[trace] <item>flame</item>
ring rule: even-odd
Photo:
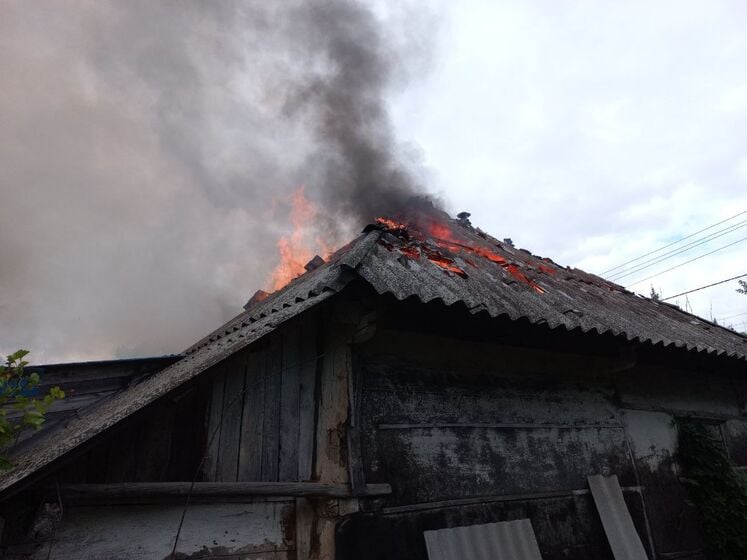
[[[377,223],[391,230],[403,230],[407,229],[407,224],[390,219],[382,217],[377,217],[376,220]]]
[[[303,185],[293,192],[289,200],[291,208],[290,218],[293,229],[291,233],[280,238],[277,243],[280,256],[280,261],[271,274],[271,283],[273,291],[281,289],[292,280],[305,272],[304,266],[315,256],[315,244],[318,248],[320,244],[317,239],[313,244],[309,239],[311,234],[310,227],[317,215],[316,207],[306,198]],[[325,248],[324,254],[325,260],[329,252]]]
[[[456,234],[454,230],[446,224],[428,219],[418,226],[425,234],[415,231],[408,230],[408,234],[414,241],[410,242],[399,248],[400,252],[411,258],[418,258],[421,253],[432,262],[443,269],[454,273],[464,278],[468,277],[465,271],[455,264],[454,260],[440,252],[427,249],[419,243],[425,241],[426,235],[440,248],[453,254],[461,254],[464,261],[472,267],[477,268],[476,264],[464,256],[465,253],[482,257],[500,266],[509,274],[519,281],[529,286],[537,293],[545,293],[544,289],[524,274],[518,265],[510,262],[503,256],[482,245],[476,245],[470,242],[467,237]],[[377,218],[377,222],[395,233],[399,230],[407,230],[408,225],[386,218]],[[545,265],[540,265],[540,271],[553,275],[556,271]],[[422,247],[419,252],[416,245]]]
[[[441,223],[435,222],[430,222],[426,228],[429,234],[437,240],[448,241],[454,243],[458,243],[458,240],[455,236],[452,230],[446,225]]]

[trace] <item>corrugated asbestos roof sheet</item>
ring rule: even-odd
[[[615,560],[649,560],[639,535],[636,531],[632,518],[623,497],[617,476],[592,475],[588,477],[589,486],[598,511],[609,543],[613,553]]]
[[[533,324],[588,333],[616,335],[630,341],[747,359],[747,337],[684,311],[673,305],[638,296],[619,285],[578,269],[558,265],[548,258],[539,257],[501,242],[478,230],[450,220],[447,225],[457,241],[445,241],[405,229],[373,227],[348,246],[338,251],[328,263],[300,277],[289,286],[233,320],[190,348],[191,352],[221,339],[242,324],[287,306],[293,294],[307,290],[310,284],[318,294],[328,288],[337,291],[355,277],[362,278],[380,294],[390,294],[401,301],[414,296],[424,303],[438,301],[448,305],[461,304],[473,313],[485,312],[494,317],[507,317],[513,320],[525,319]]]
[[[338,292],[356,278],[361,278],[381,294],[390,294],[400,300],[415,296],[422,302],[440,301],[447,305],[461,304],[474,313],[486,312],[493,317],[525,318],[534,324],[593,333],[611,333],[629,340],[745,359],[747,355],[747,338],[668,305],[637,296],[620,286],[579,270],[563,267],[500,242],[475,229],[464,227],[455,220],[443,224],[459,241],[445,241],[401,228],[374,227],[333,255],[327,263],[296,279],[287,286],[239,315],[188,349],[184,358],[141,382],[130,386],[68,423],[60,434],[30,438],[35,444],[11,451],[10,457],[17,467],[0,475],[0,491],[4,490],[237,351],[271,332],[279,325]]]
[[[529,518],[511,521],[452,528],[424,532],[425,539],[429,560],[541,560],[541,553]]]
[[[149,377],[98,403],[84,414],[69,421],[62,431],[55,430],[32,437],[23,445],[10,451],[9,458],[16,467],[0,474],[0,492],[4,491],[68,452],[201,373],[220,361],[273,331],[279,325],[327,299],[351,281],[350,271],[361,256],[370,249],[376,239],[363,236],[338,252],[337,257],[324,266],[297,279],[281,291],[230,321],[225,325],[187,350],[184,358]]]
[[[610,333],[633,342],[641,342],[745,359],[747,355],[747,337],[685,312],[675,306],[635,295],[621,286],[580,270],[558,265],[552,261],[500,242],[475,229],[462,227],[455,222],[451,228],[459,238],[459,243],[433,241],[427,238],[410,242],[396,232],[371,232],[380,237],[375,246],[360,263],[356,271],[381,294],[390,293],[400,300],[414,296],[423,302],[442,301],[447,305],[462,303],[472,312],[486,312],[493,317],[505,316],[515,320],[524,318],[535,324],[601,334]],[[450,272],[423,254],[433,250],[452,261],[452,265],[464,272]],[[412,257],[413,249],[420,252]]]

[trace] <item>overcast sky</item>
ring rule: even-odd
[[[276,93],[300,71],[294,57],[303,57],[304,41],[288,42],[273,10],[214,8],[225,4],[75,1],[67,4],[0,0],[0,189],[0,351],[29,346],[37,362],[178,352],[237,312],[255,289],[264,287],[275,255],[275,240],[288,229],[287,195],[301,183],[313,199],[315,176],[306,171],[313,156],[305,114],[290,115]],[[432,4],[377,2],[374,9],[397,56],[394,75],[382,88],[399,145],[428,189],[438,193],[452,212],[467,210],[480,228],[557,262],[599,273],[747,208],[747,6],[742,2],[588,2],[462,0]],[[647,294],[651,284],[665,296],[747,272],[746,241],[632,288]],[[693,312],[747,328],[747,296],[737,295],[734,282],[688,296]],[[745,228],[626,279],[634,281],[747,236]]]
[[[613,2],[481,1],[469,0],[456,3],[445,13],[432,74],[397,98],[395,114],[401,137],[418,145],[435,183],[454,211],[472,211],[473,221],[497,237],[512,237],[517,245],[559,262],[599,273],[695,231],[747,209],[747,36],[744,32],[747,4],[740,2]],[[652,284],[664,297],[747,272],[747,241],[631,288],[647,294]],[[735,281],[677,300],[702,316],[719,318],[747,312],[747,297],[735,293]],[[619,281],[633,282],[747,236],[747,228],[743,228]],[[727,321],[747,331],[747,314]]]

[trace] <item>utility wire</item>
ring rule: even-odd
[[[747,273],[741,275],[726,279],[714,283],[699,287],[694,289],[661,299],[661,301],[665,301],[701,290],[708,288],[728,282],[747,276]]]
[[[599,276],[603,276],[609,273],[624,267],[627,265],[653,254],[657,253],[663,250],[710,229],[717,226],[732,220],[733,219],[742,215],[747,214],[747,209],[730,217],[686,236],[680,239],[663,246],[612,268],[602,272]]]
[[[694,248],[731,233],[743,227],[747,226],[747,220],[745,220],[696,240],[691,242],[686,245],[639,263],[630,269],[624,269],[616,273],[611,275],[608,279],[612,281],[617,281],[620,279],[641,271],[682,253],[686,252]]]
[[[710,255],[732,246],[747,240],[747,237],[741,239],[736,241],[720,247],[714,250],[689,260],[657,273],[645,278],[632,283],[628,284],[628,286],[633,286],[641,283],[683,266]]]
[[[742,316],[747,315],[747,312],[742,312],[744,313],[739,313],[731,315],[728,315],[723,317],[719,317],[718,320],[720,321],[733,318]]]

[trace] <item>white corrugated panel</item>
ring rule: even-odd
[[[596,505],[609,543],[613,552],[615,560],[647,560],[647,556],[640,538],[636,530],[622,494],[617,475],[608,476],[594,475],[588,477],[588,481],[594,501]]]
[[[519,520],[444,529],[424,532],[429,560],[542,560],[530,519]]]

